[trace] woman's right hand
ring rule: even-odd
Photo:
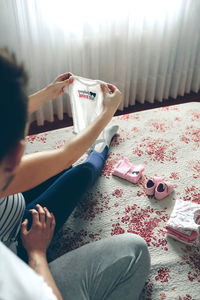
[[[36,206],[37,210],[35,209],[31,209],[30,211],[32,214],[32,225],[29,231],[27,228],[28,222],[28,221],[29,220],[25,219],[21,226],[21,239],[24,247],[29,255],[34,254],[40,254],[45,255],[48,247],[52,239],[55,227],[55,218],[52,213],[49,212],[47,208],[43,208],[38,203]]]
[[[106,85],[101,84],[101,88],[103,92],[104,96],[103,104],[105,112],[111,114],[111,118],[114,115],[120,103],[122,98],[122,94],[117,87],[111,84],[107,84],[107,88]]]

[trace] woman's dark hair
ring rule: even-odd
[[[23,65],[18,64],[14,54],[9,52],[6,48],[0,48],[0,163],[8,151],[12,149],[16,144],[19,140],[24,138],[24,133],[27,120],[27,102],[26,87],[28,79],[25,71]]]

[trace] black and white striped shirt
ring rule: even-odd
[[[0,240],[8,245],[16,240],[17,235],[20,229],[22,220],[24,214],[25,208],[25,201],[23,195],[20,193],[2,198],[0,198]]]

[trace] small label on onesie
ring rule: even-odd
[[[82,90],[78,90],[79,98],[83,98],[91,100],[95,100],[96,94],[96,93],[89,91]]]

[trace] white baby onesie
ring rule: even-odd
[[[78,133],[86,127],[102,112],[103,106],[103,93],[101,89],[100,84],[106,84],[105,82],[97,80],[93,80],[73,75],[74,82],[65,88],[64,92],[69,94],[72,110],[74,130],[74,133]]]

